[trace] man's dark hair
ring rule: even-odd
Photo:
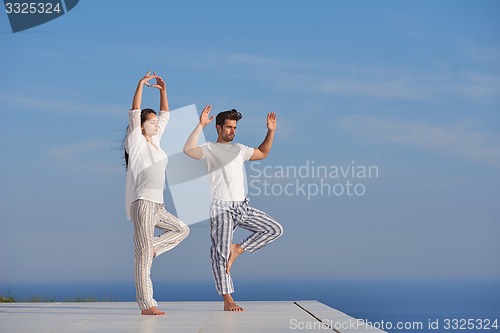
[[[216,117],[216,125],[218,125],[222,127],[224,124],[226,119],[239,121],[242,117],[241,113],[239,112],[235,109],[231,109],[231,110],[220,112]]]

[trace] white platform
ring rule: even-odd
[[[0,303],[0,333],[80,333],[96,332],[109,333],[141,333],[170,332],[177,333],[192,332],[215,333],[258,333],[301,332],[321,331],[382,333],[382,331],[369,327],[341,312],[316,301],[298,301],[258,302],[237,302],[246,310],[242,312],[222,312],[222,302],[160,302],[158,307],[168,313],[164,317],[149,316],[141,316],[136,303],[105,302],[87,303]]]

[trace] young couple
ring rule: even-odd
[[[189,235],[189,227],[165,209],[163,198],[165,174],[168,158],[160,146],[160,140],[170,117],[165,81],[155,73],[148,72],[138,83],[129,115],[129,124],[124,145],[127,171],[126,186],[126,209],[128,219],[132,219],[134,226],[136,299],[143,315],[165,315],[165,312],[159,310],[153,296],[153,289],[150,274],[153,259],[176,246]],[[213,200],[210,207],[211,243],[211,261],[216,290],[224,298],[224,311],[244,311],[234,301],[231,295],[234,291],[230,270],[237,257],[244,252],[252,253],[277,239],[283,232],[281,225],[265,213],[250,206],[245,191],[243,163],[249,160],[258,160],[266,158],[271,149],[276,128],[276,116],[273,112],[267,115],[267,135],[259,148],[250,148],[241,144],[233,144],[237,123],[242,117],[238,111],[232,110],[219,113],[216,118],[217,141],[198,146],[197,142],[200,134],[205,126],[212,122],[214,116],[208,117],[212,107],[208,105],[202,111],[199,122],[185,143],[184,153],[195,159],[204,160],[207,166]],[[153,109],[141,109],[142,94],[144,85],[160,89],[160,111],[158,115]],[[238,244],[232,243],[233,233],[238,226],[250,231],[251,235]],[[154,235],[155,227],[165,231],[159,236]],[[149,82],[156,79],[154,84]]]

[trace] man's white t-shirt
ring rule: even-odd
[[[158,118],[159,131],[157,135],[152,136],[152,141],[155,146],[147,142],[146,138],[142,133],[140,116],[141,110],[129,110],[129,128],[127,137],[125,141],[125,148],[129,156],[126,181],[126,188],[125,203],[127,218],[131,220],[131,205],[135,200],[142,199],[158,203],[164,203],[163,194],[165,183],[165,170],[168,162],[168,158],[165,152],[160,148],[160,140],[170,117],[170,113],[166,111],[160,111]]]
[[[246,196],[246,182],[244,170],[244,162],[249,160],[253,153],[254,149],[239,143],[231,144],[208,142],[200,146],[203,152],[202,159],[206,161],[208,170],[208,175],[210,182],[212,197],[215,200],[230,201],[244,201]]]

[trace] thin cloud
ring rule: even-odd
[[[416,100],[426,99],[426,95],[425,92],[419,92],[413,84],[412,79],[408,77],[402,77],[400,78],[375,80],[372,78],[369,80],[361,80],[354,78],[338,79],[326,79],[316,85],[316,89],[325,93],[334,95],[353,96],[361,95],[371,97],[396,98],[403,98]]]
[[[500,168],[500,138],[498,134],[479,131],[472,129],[461,123],[449,124],[440,126],[422,122],[412,122],[390,119],[384,119],[366,115],[356,115],[341,119],[338,126],[355,136],[374,142],[402,145],[427,151],[467,159],[494,166]]]
[[[69,159],[74,158],[80,155],[98,152],[101,152],[106,149],[109,149],[109,142],[103,141],[87,141],[56,147],[49,151],[49,155],[57,159]]]
[[[270,88],[284,91],[321,94],[333,96],[357,96],[377,98],[394,98],[417,101],[432,101],[439,100],[443,94],[454,95],[480,101],[486,98],[496,98],[500,93],[500,76],[479,71],[453,71],[449,68],[444,68],[436,61],[428,64],[427,72],[411,68],[404,68],[362,67],[347,63],[342,64],[329,61],[297,61],[251,54],[234,53],[230,54],[222,54],[212,51],[203,54],[203,60],[196,55],[188,55],[181,61],[184,66],[193,67],[200,69],[228,72],[233,76],[266,82]]]
[[[464,72],[463,75],[464,79],[464,83],[459,87],[458,91],[467,96],[478,99],[485,98],[492,96],[500,96],[500,75],[492,75],[474,72]]]
[[[0,102],[4,105],[8,104],[15,105],[16,108],[23,109],[39,110],[48,112],[67,113],[85,113],[114,114],[123,113],[123,108],[115,106],[92,105],[58,98],[57,100],[51,99],[46,96],[42,97],[34,96],[31,94],[8,94],[0,93]]]
[[[462,47],[469,58],[470,58],[475,62],[479,62],[489,64],[493,64],[498,65],[500,62],[500,43],[496,43],[488,45],[482,47],[470,47],[470,45],[463,45]]]
[[[60,166],[71,171],[99,173],[113,173],[124,172],[124,167],[121,165],[122,161],[120,160],[122,151],[112,147],[110,141],[104,141],[93,140],[69,144],[53,148],[48,151],[47,156]]]

